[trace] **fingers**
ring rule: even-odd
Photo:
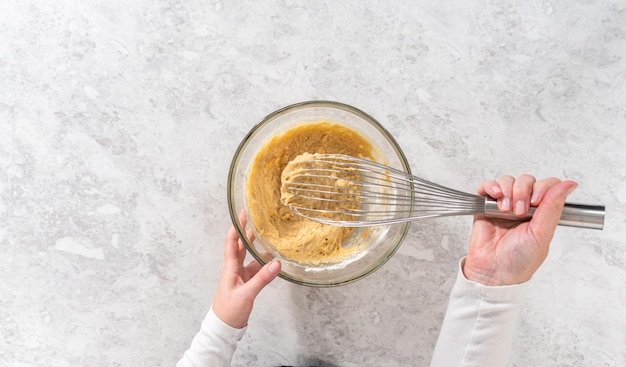
[[[231,269],[237,266],[242,263],[239,259],[240,259],[239,243],[239,236],[233,225],[227,233],[225,240],[224,249],[224,269]]]
[[[527,174],[523,174],[516,179],[513,185],[513,188],[511,201],[512,209],[515,215],[522,216],[526,214],[530,206],[531,196],[533,191],[533,187],[536,181],[535,177]]]
[[[534,176],[527,174],[523,174],[516,178],[509,175],[502,176],[496,181],[487,181],[482,184],[478,191],[479,195],[487,195],[498,200],[498,207],[503,212],[508,212],[513,211],[515,215],[522,216],[526,214],[531,206],[538,206],[549,189],[561,181],[556,178],[548,178],[543,180],[537,181]]]
[[[499,209],[504,212],[508,212],[511,211],[511,200],[513,192],[513,185],[515,181],[515,177],[508,175],[498,178],[497,182],[502,191],[502,198],[498,202]]]
[[[541,203],[537,208],[530,222],[531,229],[539,244],[549,244],[560,219],[561,215],[567,196],[577,188],[578,184],[572,181],[563,181],[555,184],[549,187],[541,199]]]
[[[264,287],[276,278],[280,272],[281,268],[281,263],[277,260],[272,260],[256,272],[249,281],[242,286],[243,290],[248,298],[254,299]],[[250,264],[252,266],[254,262]]]
[[[234,226],[231,226],[226,236],[224,248],[224,266],[232,268],[234,266],[243,266],[243,263],[246,258],[246,248],[243,242]],[[241,227],[245,229],[248,223],[246,216],[246,213],[243,209],[239,214],[239,222],[241,223]],[[245,234],[250,241],[254,241],[254,233],[252,229],[248,229]]]
[[[477,192],[479,195],[484,196],[488,196],[492,198],[497,199],[501,198],[503,195],[502,191],[499,185],[496,181],[492,180],[488,181],[485,181],[479,188]]]
[[[254,260],[253,259],[245,268],[245,275],[244,281],[248,281],[250,279],[259,272],[263,265],[261,265],[258,261]]]
[[[246,213],[244,209],[243,209],[240,211],[239,218],[240,221],[243,229],[244,228],[247,226],[247,218]]]
[[[498,207],[500,211],[507,212],[511,210],[511,202],[513,190],[513,186],[515,179],[513,176],[508,175],[500,177],[496,182],[492,180],[484,182],[478,189],[478,194],[484,196],[486,195],[498,200]]]
[[[236,269],[234,268],[243,266],[243,262],[245,259],[246,253],[246,249],[233,224],[229,230],[225,238],[224,259],[224,269]],[[242,228],[245,228],[247,224],[247,219],[245,211],[243,209],[240,213],[239,218]],[[248,231],[248,237],[251,237],[249,233]]]
[[[235,228],[231,224],[231,226],[225,238],[225,242],[236,242],[239,240],[239,236]]]
[[[241,263],[243,264],[247,253],[243,240],[240,238],[238,239],[239,247],[239,258]],[[247,225],[247,219],[246,214],[243,209],[240,213],[239,218],[243,229],[245,229]],[[255,241],[254,231],[250,228],[250,229],[246,230],[246,236],[248,241],[253,242]]]
[[[533,189],[533,193],[531,197],[531,205],[538,206],[542,202],[543,198],[548,190],[553,186],[561,182],[559,178],[551,177],[536,182]]]
[[[241,238],[239,238],[239,248],[240,254],[239,252],[241,262],[243,263],[247,254],[245,245]],[[252,229],[248,229],[246,232],[247,240],[251,243],[255,241],[255,237],[254,233]]]

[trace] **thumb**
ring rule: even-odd
[[[242,286],[247,296],[253,299],[259,294],[262,289],[277,277],[281,269],[281,262],[277,260],[273,260],[263,266],[248,282]]]
[[[577,188],[578,184],[572,181],[563,181],[551,187],[546,193],[541,203],[537,208],[530,222],[531,227],[538,241],[545,244],[550,242],[560,219],[567,196]]]

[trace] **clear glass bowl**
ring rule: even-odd
[[[248,225],[255,233],[255,240],[251,241],[238,218],[238,214],[243,210],[249,212],[247,201],[246,185],[251,166],[257,153],[271,138],[301,124],[325,121],[340,124],[356,131],[369,140],[376,151],[376,160],[410,174],[410,170],[406,157],[393,137],[373,118],[359,109],[341,103],[329,101],[308,101],[285,107],[270,114],[254,127],[243,140],[235,152],[229,171],[227,192],[230,216],[235,227],[247,249],[262,265],[275,257],[282,262],[280,277],[295,283],[308,286],[327,287],[348,284],[364,277],[378,269],[391,258],[403,241],[408,231],[409,223],[381,226],[368,229],[357,229],[344,245],[350,246],[352,240],[364,245],[365,249],[338,263],[304,264],[284,258],[259,234],[250,215],[248,215]]]

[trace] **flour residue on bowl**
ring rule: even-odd
[[[300,125],[274,137],[259,150],[251,166],[247,184],[247,200],[251,216],[258,233],[264,243],[269,244],[284,258],[306,264],[338,263],[364,250],[363,242],[356,240],[347,245],[346,241],[354,235],[354,229],[329,226],[307,220],[297,215],[288,207],[281,203],[281,174],[289,162],[303,153],[329,153],[350,155],[365,158],[374,159],[375,150],[370,142],[354,130],[338,124],[327,122],[319,122]]]

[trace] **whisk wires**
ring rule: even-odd
[[[349,156],[329,154],[305,154],[292,161],[283,173],[282,192],[282,201],[298,214],[309,219],[326,224],[356,227],[397,223],[415,219],[456,215],[473,214],[484,208],[484,198],[449,188],[408,174],[402,171],[368,160]]]

